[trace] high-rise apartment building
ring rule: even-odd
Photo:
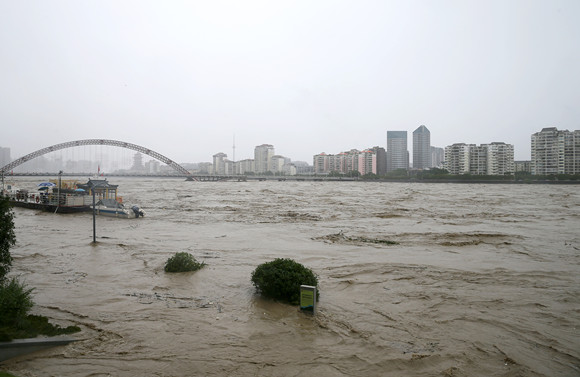
[[[358,170],[361,175],[370,174],[377,174],[377,155],[375,151],[371,149],[368,149],[361,152],[357,155],[358,163]]]
[[[493,142],[487,145],[487,170],[486,174],[491,175],[503,175],[515,173],[514,151],[514,147],[512,144],[508,144],[501,142]]]
[[[445,148],[445,168],[452,174],[492,175],[514,174],[514,150],[513,145],[500,142],[494,142],[490,144],[483,144],[478,146],[474,144],[457,143]]]
[[[274,173],[282,173],[283,171],[283,166],[284,166],[286,162],[286,158],[282,156],[278,155],[274,155],[273,157],[272,155],[270,166],[271,164],[271,171]]]
[[[409,169],[409,154],[407,148],[407,131],[387,131],[387,172],[393,171],[399,169]]]
[[[378,174],[380,156],[382,151],[384,155],[384,148],[374,147],[376,148],[370,148],[363,151],[359,151],[355,149],[347,152],[342,152],[335,155],[330,155],[325,153],[321,153],[313,156],[313,163],[316,174],[325,174],[333,172],[337,172],[343,174],[349,173],[353,171],[357,171],[362,175],[373,173],[374,174]]]
[[[0,147],[0,168],[3,167],[11,162],[11,157],[10,148],[4,147]]]
[[[559,130],[555,127],[545,128],[531,135],[531,172],[535,175],[566,174],[580,174],[580,130],[571,131],[565,130]]]
[[[469,173],[470,159],[470,145],[463,143],[455,143],[455,144],[445,147],[445,167],[449,172],[451,174],[465,174]]]
[[[315,155],[314,154],[313,161],[314,173],[319,174],[329,172],[331,171],[329,167],[330,167],[330,163],[331,155],[325,154],[327,153],[322,152],[322,153]]]
[[[263,144],[255,147],[254,155],[255,171],[257,173],[264,173],[272,170],[271,164],[272,162],[272,158],[275,154],[274,146],[267,144]]]
[[[423,124],[413,132],[413,169],[427,169],[432,167],[431,156],[430,131]]]
[[[226,173],[226,166],[227,154],[221,152],[214,155],[213,156],[213,174],[220,175],[225,175]]]
[[[236,161],[234,164],[234,174],[245,174],[249,172],[255,172],[255,163],[253,159],[243,159],[245,160]]]
[[[376,155],[376,174],[380,176],[384,176],[386,174],[387,170],[387,156],[386,151],[385,149],[381,147],[376,146],[372,148],[371,148],[374,152]]]
[[[431,147],[431,163],[432,167],[434,167],[439,168],[443,166],[443,162],[445,161],[445,152],[444,148],[436,147]]]
[[[479,146],[473,144],[469,146],[469,173],[473,175],[487,175],[488,149],[486,143]]]

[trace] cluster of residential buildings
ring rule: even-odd
[[[370,173],[381,175],[397,170],[419,170],[435,168],[445,168],[450,174],[495,175],[509,175],[519,171],[524,171],[536,175],[567,174],[580,174],[580,131],[557,130],[555,127],[545,128],[533,134],[531,142],[531,161],[514,161],[514,145],[501,142],[494,142],[482,145],[457,143],[441,148],[430,146],[430,131],[422,124],[413,133],[413,164],[409,163],[409,152],[407,148],[407,131],[387,131],[387,150],[376,146],[363,151],[353,150],[336,154],[321,153],[313,156],[314,171],[318,174],[327,174],[332,172],[347,173],[354,170],[363,175]]]
[[[201,166],[199,170],[218,175],[268,174],[279,175],[289,175],[306,174],[311,173],[311,167],[305,162],[292,162],[290,158],[275,154],[275,149],[273,145],[267,144],[262,144],[254,148],[254,159],[246,159],[238,161],[232,161],[227,158],[227,154],[221,152],[213,155],[213,163],[205,166]]]
[[[410,155],[408,149],[407,131],[387,131],[386,149],[377,146],[361,151],[355,149],[337,154],[331,154],[321,153],[313,156],[314,171],[318,174],[325,174],[333,172],[344,173],[355,171],[363,175],[371,173],[381,176],[396,170],[423,169],[429,169],[435,167],[444,167],[444,149],[431,146],[430,139],[430,131],[422,124],[413,133],[413,165],[410,164]]]

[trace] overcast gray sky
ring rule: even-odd
[[[255,145],[273,144],[278,154],[312,163],[312,155],[386,145],[387,130],[407,130],[411,152],[412,131],[424,123],[431,132],[431,145],[443,147],[458,142],[481,144],[498,141],[514,144],[516,159],[530,159],[530,134],[551,126],[571,130],[580,128],[580,0],[370,1],[313,0],[309,1],[160,1],[0,0],[0,146],[11,148],[13,159],[50,145],[79,139],[100,138],[120,140],[145,146],[179,162],[211,161],[211,155],[222,151],[231,158],[234,133],[237,159],[252,158]]]

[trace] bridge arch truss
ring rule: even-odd
[[[49,153],[63,149],[91,145],[102,145],[111,146],[129,149],[148,155],[166,164],[184,176],[188,178],[192,177],[191,173],[185,168],[163,155],[150,149],[134,144],[122,141],[102,139],[86,139],[84,140],[79,140],[62,143],[50,146],[36,151],[19,158],[0,168],[0,174],[3,175],[10,171],[14,168],[26,162],[43,155]]]

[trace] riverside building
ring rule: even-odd
[[[555,127],[545,128],[531,135],[531,174],[536,175],[567,174],[580,174],[580,130],[571,131],[565,130],[559,130]]]
[[[259,174],[268,172],[273,170],[271,165],[272,161],[272,157],[276,154],[273,146],[268,144],[263,144],[255,147],[254,154],[255,172]]]
[[[439,168],[443,166],[443,163],[445,159],[445,152],[444,148],[438,147],[433,147],[433,146],[429,149],[431,149],[431,163],[432,167],[434,167]]]
[[[333,172],[344,174],[354,171],[358,171],[362,175],[373,173],[378,175],[381,168],[381,154],[384,153],[384,149],[379,147],[375,147],[360,151],[353,149],[347,152],[342,152],[336,155],[321,153],[313,156],[313,163],[316,174],[327,174]]]
[[[432,157],[431,154],[430,135],[430,131],[423,124],[413,132],[413,169],[427,169],[433,166],[431,161]]]
[[[512,174],[515,172],[514,159],[514,149],[513,145],[500,142],[494,142],[490,144],[482,144],[478,146],[474,144],[457,143],[445,148],[445,166],[450,174],[496,175],[501,175]]]
[[[387,131],[387,172],[393,171],[399,169],[403,169],[408,170],[409,166],[409,153],[407,147],[407,131]]]

